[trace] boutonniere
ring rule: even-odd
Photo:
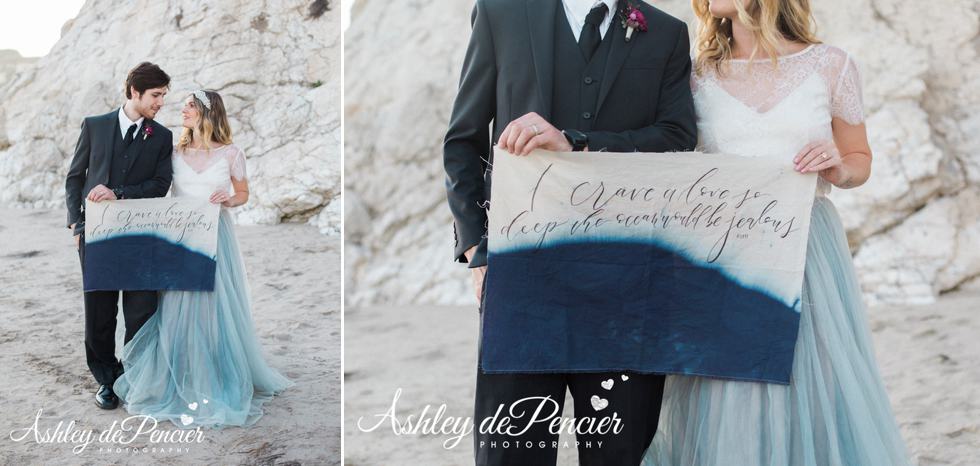
[[[620,12],[620,16],[622,27],[626,30],[625,41],[629,42],[634,31],[637,30],[643,32],[647,31],[647,23],[643,14],[635,5],[634,3],[627,1],[624,8]]]
[[[152,137],[153,133],[152,127],[148,125],[144,125],[143,136],[143,140],[145,140],[149,137]]]

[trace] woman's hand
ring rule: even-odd
[[[844,169],[843,160],[841,154],[833,140],[813,142],[806,145],[793,159],[795,170],[801,173],[817,172],[820,177],[833,184],[843,178],[842,173]]]
[[[247,203],[249,197],[248,184],[247,180],[243,179],[239,180],[232,177],[231,182],[233,190],[235,194],[229,197],[226,201],[222,202],[222,205],[228,208],[232,208],[241,206]]]
[[[210,196],[209,201],[214,204],[221,204],[227,207],[229,206],[226,203],[231,199],[231,195],[227,191],[221,190],[216,191]]]

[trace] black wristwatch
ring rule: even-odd
[[[113,188],[112,191],[116,198],[117,199],[123,199],[123,192],[122,188]]]
[[[573,151],[582,151],[588,147],[588,136],[583,132],[573,129],[567,129],[562,131],[563,134],[571,145]]]

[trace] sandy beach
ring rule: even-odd
[[[401,422],[408,415],[417,415],[430,404],[430,419],[441,404],[447,405],[443,418],[472,416],[478,315],[475,304],[470,307],[378,307],[346,309],[345,318],[345,465],[472,465],[472,437],[466,436],[454,448],[446,449],[443,444],[451,435],[393,435],[390,421],[370,433],[359,431],[357,423],[368,429],[379,422],[376,416],[390,409],[396,389],[402,389],[396,412]],[[980,451],[980,401],[976,397],[976,389],[980,384],[980,292],[976,288],[944,295],[940,301],[931,305],[869,309],[869,315],[878,360],[903,437],[916,465],[975,465]],[[559,450],[559,465],[577,465],[574,448]],[[567,399],[565,413],[571,413]]]
[[[74,421],[74,430],[101,432],[130,415],[124,410],[102,411],[95,406],[93,397],[97,386],[85,363],[81,275],[75,248],[64,222],[64,210],[28,210],[0,209],[0,388],[0,432],[0,464],[22,465],[45,464],[230,464],[263,465],[340,464],[341,425],[340,348],[340,239],[321,235],[310,225],[237,226],[237,233],[245,259],[253,302],[253,319],[268,362],[297,384],[265,405],[265,415],[254,427],[203,431],[203,442],[170,446],[184,451],[142,451],[152,446],[145,436],[126,446],[130,451],[115,451],[118,445],[93,443],[80,453],[72,453],[73,443],[35,443],[33,436],[19,443],[11,440],[11,431],[28,428],[42,409],[39,427],[44,430]],[[117,354],[122,346],[122,315],[117,334]],[[159,429],[174,430],[170,423],[161,423]]]

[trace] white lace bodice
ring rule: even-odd
[[[726,153],[744,156],[778,157],[791,164],[794,156],[809,142],[832,139],[831,120],[837,117],[850,124],[862,123],[864,117],[859,73],[856,66],[847,53],[838,48],[816,43],[796,53],[779,57],[777,67],[770,59],[732,60],[723,68],[722,75],[712,68],[692,77],[692,87],[698,120],[699,150],[705,152]],[[816,195],[826,195],[830,190],[830,184],[820,178]]]
[[[180,152],[175,148],[172,161],[173,173],[172,196],[178,196],[199,197],[208,198],[216,191],[221,190],[230,191],[232,179],[239,180],[246,180],[245,153],[233,144],[215,148],[209,151],[201,149],[190,149]]]

